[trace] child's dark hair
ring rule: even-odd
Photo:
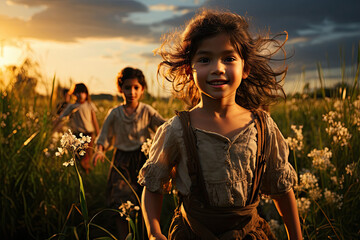
[[[86,93],[87,97],[86,98],[87,101],[90,101],[91,100],[89,94],[88,89],[84,83],[79,83],[74,85],[73,85],[69,91],[68,94],[71,95],[81,93]]]
[[[143,72],[139,69],[134,68],[130,67],[126,67],[119,72],[117,78],[117,84],[119,91],[124,83],[124,81],[128,79],[132,79],[136,78],[141,86],[145,89],[147,86]]]
[[[286,98],[286,96],[281,84],[287,72],[287,66],[275,72],[269,64],[269,60],[280,50],[286,55],[283,47],[287,39],[287,33],[280,34],[272,38],[259,36],[253,39],[249,33],[248,24],[244,17],[226,11],[204,10],[199,13],[188,23],[186,28],[181,32],[176,31],[165,38],[163,44],[154,52],[164,58],[158,67],[158,74],[172,83],[173,89],[177,95],[192,107],[199,103],[200,95],[198,90],[192,78],[192,71],[191,62],[199,46],[204,39],[223,33],[228,35],[233,46],[240,56],[244,61],[244,70],[250,70],[250,73],[246,80],[243,80],[237,90],[236,103],[248,109],[252,109],[269,104],[280,97]],[[284,34],[286,38],[282,43],[274,38]],[[270,51],[268,47],[274,47],[275,50]],[[280,80],[275,79],[278,76],[282,76]]]

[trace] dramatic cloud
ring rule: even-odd
[[[20,4],[32,7],[37,6],[45,7],[46,9],[36,14],[28,21],[0,16],[1,37],[5,38],[14,37],[21,37],[60,41],[75,41],[80,38],[100,38],[123,37],[129,39],[140,40],[153,39],[149,26],[142,24],[134,24],[128,18],[131,13],[148,12],[147,6],[135,1],[123,1],[105,0],[101,1],[89,0],[50,1],[40,0],[13,0],[13,4]]]
[[[272,33],[288,32],[289,36],[287,47],[288,55],[293,55],[289,61],[290,65],[290,73],[298,74],[303,68],[311,70],[316,69],[316,62],[325,62],[328,67],[339,67],[341,58],[348,64],[352,62],[354,53],[353,47],[359,43],[360,35],[360,0],[348,0],[340,2],[336,0],[318,1],[307,0],[295,1],[238,0],[172,1],[158,1],[154,2],[143,0],[69,0],[65,1],[31,0],[12,0],[11,2],[20,6],[37,7],[35,14],[31,18],[11,17],[0,14],[0,39],[6,39],[18,37],[67,42],[88,38],[121,38],[138,43],[145,42],[158,44],[161,35],[176,27],[183,26],[201,8],[226,9],[250,17],[250,25],[254,32],[270,29]],[[136,53],[141,60],[156,61],[150,50],[144,49]],[[105,59],[111,58],[117,59],[116,55],[103,53]]]
[[[259,30],[270,29],[272,33],[278,33],[286,30],[289,35],[288,47],[290,54],[295,53],[290,61],[296,69],[291,71],[301,71],[302,67],[313,68],[318,61],[327,61],[330,67],[339,66],[339,53],[341,48],[346,61],[350,64],[351,60],[353,45],[359,44],[360,34],[360,1],[356,0],[349,0],[340,2],[336,0],[320,1],[305,0],[299,1],[274,1],[230,0],[226,1],[216,0],[207,0],[202,7],[217,9],[223,9],[247,16],[251,19],[250,23],[254,32]],[[167,19],[156,25],[164,25],[171,27],[177,27],[182,25],[194,15],[196,11],[192,11],[187,14]]]

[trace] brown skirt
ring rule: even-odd
[[[258,199],[255,203],[242,208],[203,208],[199,207],[193,202],[184,202],[175,214],[169,230],[168,240],[175,240],[190,239],[197,240],[205,239],[208,240],[276,240],[275,236],[271,232],[270,227],[266,221],[258,215],[256,208],[259,202]]]
[[[118,208],[122,203],[129,201],[138,206],[140,205],[134,193],[126,182],[123,177],[124,176],[136,193],[140,200],[143,187],[137,183],[137,178],[139,171],[145,162],[146,158],[140,148],[133,151],[124,151],[117,149],[115,151],[111,166],[109,172],[107,186],[107,194],[106,198],[108,207],[114,208]],[[114,166],[124,175],[122,176],[117,172],[113,166]]]

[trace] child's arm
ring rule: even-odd
[[[145,222],[147,228],[148,234],[150,240],[166,240],[166,237],[161,233],[160,222],[160,217],[162,206],[163,195],[162,194],[154,193],[149,191],[144,187],[141,204],[142,204],[142,211]]]
[[[296,201],[293,190],[291,189],[290,191],[282,195],[278,196],[272,198],[279,213],[282,217],[286,227],[286,229],[291,240],[298,240],[303,239],[302,236],[299,218],[297,206]]]

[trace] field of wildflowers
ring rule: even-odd
[[[82,155],[90,138],[83,136],[77,138],[65,129],[62,133],[52,131],[56,101],[53,95],[47,97],[34,95],[19,94],[16,87],[8,86],[0,91],[0,139],[1,143],[0,178],[2,182],[1,193],[1,218],[0,235],[5,239],[117,239],[106,224],[109,220],[106,213],[110,211],[127,217],[131,234],[128,239],[142,239],[143,234],[137,217],[139,209],[138,203],[126,203],[119,209],[111,210],[105,208],[105,190],[109,161],[98,165],[87,175],[77,166],[76,155]],[[353,88],[345,87],[334,88],[330,98],[324,95],[320,98],[306,94],[299,94],[270,108],[271,115],[287,140],[290,148],[289,160],[295,168],[299,177],[299,182],[295,188],[304,238],[309,239],[358,239],[360,235],[360,173],[359,169],[360,151],[360,100],[356,77]],[[282,222],[271,201],[265,198],[261,202],[261,213],[269,222],[272,229],[280,239],[285,239],[285,232]],[[152,105],[165,117],[171,117],[175,110],[182,110],[185,106],[174,99],[159,99],[148,96],[143,100]],[[163,212],[162,224],[165,232],[168,226],[172,211],[177,203],[172,196],[167,196]],[[94,101],[98,108],[97,116],[100,126],[109,108],[120,103],[116,100],[110,101],[99,100]],[[108,151],[106,159],[111,159],[112,152]]]

